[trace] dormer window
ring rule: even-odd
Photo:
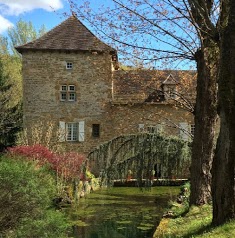
[[[166,101],[168,99],[176,99],[177,97],[177,91],[176,87],[178,83],[171,74],[163,81],[161,88],[162,87],[163,92],[165,96]]]
[[[60,92],[60,101],[75,101],[76,99],[76,90],[75,85],[61,85]]]
[[[176,98],[176,86],[174,85],[170,85],[172,86],[168,86],[168,92],[167,93],[169,98],[174,99]]]
[[[73,63],[71,62],[66,62],[66,69],[72,69],[73,67]]]

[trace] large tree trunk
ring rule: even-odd
[[[195,110],[195,132],[192,147],[191,179],[191,188],[190,205],[200,205],[208,203],[211,199],[211,167],[214,154],[215,134],[215,128],[217,117],[217,74],[218,52],[218,48],[214,42],[208,42],[206,47],[198,51],[196,55],[197,65],[197,94]]]
[[[214,160],[212,173],[213,177],[212,181],[213,213],[213,225],[219,225],[231,219],[235,218],[235,208],[234,171],[235,149],[235,0],[229,0],[230,8],[228,23],[222,35],[221,46],[220,75],[218,85],[219,83],[219,104],[220,126],[220,132],[216,150],[216,155]]]

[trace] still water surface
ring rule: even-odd
[[[149,190],[144,190],[142,191],[138,188],[119,187],[121,188],[114,187],[114,188],[97,191],[80,200],[80,203],[77,209],[73,208],[69,212],[70,219],[72,220],[73,228],[69,237],[80,238],[151,238],[155,230],[156,226],[160,220],[165,209],[166,209],[168,202],[176,196],[179,192],[179,187],[154,187]]]

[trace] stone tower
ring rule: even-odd
[[[49,121],[59,126],[60,133],[60,141],[66,141],[73,145],[78,150],[82,152],[87,152],[100,138],[100,127],[105,124],[107,131],[109,126],[111,131],[112,126],[111,119],[107,114],[112,96],[112,70],[117,64],[117,55],[115,50],[101,41],[88,30],[75,16],[71,16],[59,25],[35,41],[16,47],[17,51],[22,54],[23,64],[23,103],[24,127],[30,131],[38,123],[46,124]],[[64,130],[65,134],[60,132]]]

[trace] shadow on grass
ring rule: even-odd
[[[184,235],[180,238],[190,238],[195,236],[196,235],[202,235],[203,233],[210,232],[212,228],[211,224],[207,224],[209,225],[202,227],[196,231],[192,232],[190,232],[186,235]]]

